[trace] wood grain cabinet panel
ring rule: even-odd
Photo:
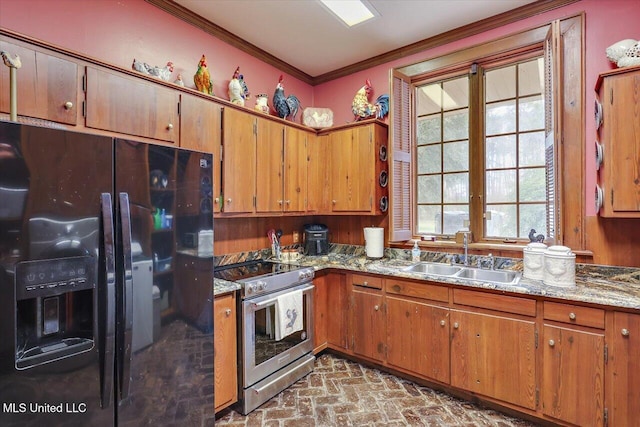
[[[214,317],[214,398],[215,413],[229,406],[237,401],[237,355],[236,332],[237,328],[236,315],[236,299],[235,294],[229,294],[215,298],[213,303]]]
[[[178,144],[179,140],[179,119],[178,112],[180,96],[178,91],[137,78],[127,76],[91,67],[86,67],[86,126],[90,128],[149,138],[169,143]]]
[[[518,319],[456,310],[451,310],[451,385],[532,410],[536,409],[536,376],[535,321]]]
[[[352,286],[352,307],[351,311],[352,317],[352,349],[354,353],[381,362],[385,360],[386,356],[386,315],[382,292],[357,286]]]
[[[231,108],[225,108],[223,116],[223,157],[222,166],[223,172],[222,176],[223,186],[223,213],[250,213],[254,211],[254,200],[256,184],[256,117]]]
[[[19,55],[23,66],[16,72],[17,90],[17,115],[30,117],[72,125],[76,125],[78,118],[78,103],[82,101],[78,100],[78,64],[71,61],[47,54],[15,44],[0,40],[0,50],[8,52],[12,56]],[[4,113],[10,113],[9,68],[3,65],[0,68],[0,111]]]

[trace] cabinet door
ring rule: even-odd
[[[0,41],[0,50],[8,52],[10,56],[19,55],[23,66],[16,72],[17,90],[17,115],[25,116],[73,125],[77,125],[78,85],[78,67],[76,63],[4,41]],[[3,65],[0,68],[0,111],[4,113],[10,113],[9,68]]]
[[[330,135],[330,140],[332,156],[332,199],[333,211],[368,212],[372,211],[373,195],[373,185],[374,165],[372,144],[371,127],[364,126],[337,131]]]
[[[530,409],[536,409],[535,322],[470,312],[451,310],[451,385]]]
[[[254,201],[256,181],[256,118],[249,114],[241,112],[232,108],[225,108],[223,116],[223,175],[222,179],[223,183],[222,193],[224,198],[222,210],[226,213],[250,213],[254,211]]]
[[[329,346],[341,349],[348,349],[348,338],[350,334],[349,321],[349,307],[350,309],[349,294],[347,283],[346,274],[336,273],[332,273],[327,276],[327,287],[328,291],[327,302],[327,306],[325,311],[327,334],[327,342]]]
[[[215,413],[237,401],[237,363],[236,352],[236,313],[235,294],[231,294],[220,297],[215,297],[214,302],[214,393]]]
[[[352,335],[353,349],[354,353],[379,361],[385,360],[386,352],[386,327],[385,316],[383,304],[383,297],[380,291],[371,291],[366,288],[353,286],[352,293]]]
[[[421,302],[394,297],[387,295],[386,300],[387,307],[388,347],[387,362],[391,365],[414,372],[420,376],[436,380],[445,383],[449,383],[449,363],[450,357],[449,334],[449,310],[445,308],[431,305]]]
[[[177,144],[179,140],[178,112],[179,96],[178,91],[137,78],[117,74],[93,68],[87,66],[86,73],[87,78],[86,91],[86,126],[91,128],[144,137]]]
[[[603,417],[604,335],[597,333],[593,333],[544,324],[543,333],[543,373],[542,396],[543,413],[554,418],[577,425],[586,426],[603,426]]]
[[[187,149],[210,153],[213,155],[213,183],[201,182],[200,190],[194,194],[192,205],[195,214],[199,214],[201,210],[208,209],[208,205],[199,206],[203,200],[200,196],[207,197],[207,187],[210,188],[210,195],[213,212],[220,212],[221,167],[220,158],[221,145],[222,107],[214,102],[191,95],[181,93],[180,124],[180,146]],[[189,165],[194,171],[199,171],[199,164]]]
[[[307,132],[293,127],[285,127],[284,150],[284,204],[283,208],[284,212],[304,212],[306,207],[307,191],[307,173],[308,169],[307,152]]]
[[[638,356],[640,352],[640,315],[620,312],[615,312],[613,329],[610,333],[609,338],[610,346],[608,367],[610,371],[607,375],[608,381],[609,398],[607,406],[609,410],[609,426],[628,426],[637,425],[639,421],[638,414],[640,414],[640,370],[638,370]]]
[[[330,136],[328,134],[316,136],[311,134],[311,139],[307,145],[308,155],[308,172],[307,195],[307,211],[315,213],[330,213],[332,209],[331,200],[332,200],[331,193],[332,189],[331,185],[332,167],[332,153],[330,149]]]
[[[257,118],[256,166],[256,212],[283,212],[283,139],[284,125],[265,119]]]
[[[607,77],[604,86],[604,98],[603,102],[605,139],[605,156],[604,161],[609,172],[605,186],[605,211],[613,216],[640,217],[640,71],[636,71]]]

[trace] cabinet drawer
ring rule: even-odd
[[[604,310],[600,309],[552,302],[544,302],[544,319],[595,328],[604,329],[605,321]]]
[[[395,294],[443,302],[448,302],[449,296],[449,291],[447,287],[434,285],[423,283],[419,283],[407,281],[391,279],[386,279],[385,284],[385,291],[390,294]]]
[[[382,278],[378,277],[368,276],[355,274],[351,274],[351,282],[353,285],[365,287],[378,289],[382,289]]]
[[[472,291],[460,289],[453,289],[453,297],[454,303],[464,305],[492,310],[535,317],[536,313],[536,301],[531,299]]]

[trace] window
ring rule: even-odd
[[[583,191],[583,183],[574,181],[581,173],[582,163],[570,160],[567,154],[583,157],[582,81],[582,54],[572,55],[577,51],[581,52],[582,17],[578,16],[436,58],[394,70],[392,74],[393,94],[391,116],[392,163],[390,221],[390,241],[400,242],[422,234],[434,234],[447,238],[466,226],[472,231],[474,242],[495,243],[527,242],[530,229],[546,235],[551,243],[563,243],[562,230],[569,226],[574,233],[570,238],[575,248],[584,247],[579,227],[582,214],[582,204],[562,206],[562,188],[571,185],[571,191]],[[571,135],[571,145],[559,144],[564,135]],[[563,82],[558,76],[573,75],[572,81]],[[570,129],[562,130],[562,121],[573,124]],[[561,224],[565,217],[576,224]]]

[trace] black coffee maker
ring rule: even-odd
[[[326,225],[318,224],[308,224],[304,226],[303,242],[304,254],[311,256],[328,254],[329,246],[328,229]]]

